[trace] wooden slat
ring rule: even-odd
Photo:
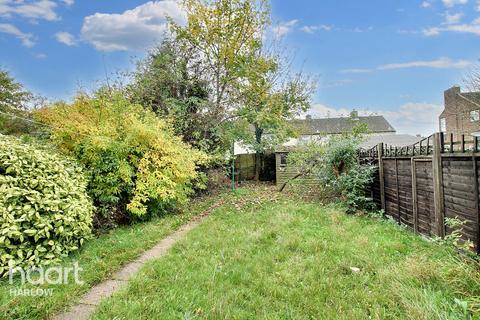
[[[445,233],[444,208],[443,181],[442,169],[441,146],[441,134],[435,132],[434,139],[433,153],[434,152],[432,159],[433,169],[434,200],[435,210],[435,214],[436,234],[440,237],[444,237]]]
[[[479,194],[478,173],[477,160],[473,155],[472,159],[474,176],[474,198],[476,215],[475,224],[475,225],[476,247],[477,253],[480,253],[480,217],[479,198]],[[477,147],[477,137],[475,137],[475,150]]]
[[[377,147],[378,153],[378,158],[379,174],[380,194],[381,203],[381,207],[384,211],[385,215],[386,214],[385,195],[384,175],[383,156],[384,147],[383,149],[383,143],[379,143]]]
[[[416,232],[428,235],[436,234],[443,237],[445,230],[444,218],[457,216],[466,222],[463,232],[463,237],[474,240],[478,251],[480,252],[480,209],[479,198],[480,174],[477,160],[480,156],[478,144],[478,138],[468,139],[463,136],[457,136],[458,141],[453,140],[453,134],[448,141],[444,141],[446,137],[440,134],[436,134],[412,146],[401,148],[395,148],[391,146],[383,146],[381,156],[375,154],[376,160],[382,164],[382,175],[374,176],[374,182],[369,190],[374,198],[383,205],[387,214],[399,222],[412,228]]]
[[[412,170],[412,196],[413,216],[413,230],[415,230],[415,232],[418,232],[418,213],[417,192],[417,178],[415,166],[415,160],[413,159],[411,160]]]

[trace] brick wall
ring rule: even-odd
[[[467,93],[462,93],[460,87],[452,87],[444,92],[445,106],[444,110],[440,116],[439,119],[440,130],[442,130],[441,125],[442,118],[445,119],[446,125],[446,133],[448,134],[453,133],[456,139],[463,134],[470,135],[476,132],[480,132],[480,121],[471,121],[471,111],[478,111],[480,114],[480,93],[469,92]]]

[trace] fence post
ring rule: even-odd
[[[443,182],[442,157],[442,140],[441,133],[435,133],[433,143],[433,154],[432,158],[433,170],[434,197],[435,219],[436,235],[443,238],[445,235],[444,205]]]
[[[417,186],[416,167],[415,160],[413,156],[412,156],[411,160],[411,164],[412,184],[412,199],[413,219],[413,227],[415,232],[418,233],[418,214],[417,193]]]
[[[398,219],[398,223],[401,224],[401,218],[400,205],[399,192],[399,188],[398,169],[398,160],[399,159],[395,158],[395,169],[396,187],[396,200]],[[395,148],[395,156],[397,156],[397,148]]]
[[[379,143],[377,146],[378,154],[379,175],[380,189],[381,203],[381,207],[385,214],[386,214],[385,193],[384,175],[383,158],[383,143]]]
[[[476,215],[475,224],[476,240],[477,240],[475,244],[476,246],[477,253],[480,253],[480,216],[479,199],[478,168],[477,163],[477,159],[474,154],[474,156],[472,156],[473,167],[474,183],[475,207],[476,212],[475,217]],[[477,137],[474,138],[475,145],[474,149],[476,150],[477,148],[476,143],[477,145]]]

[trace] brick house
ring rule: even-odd
[[[449,134],[454,133],[454,139],[458,139],[462,134],[467,135],[480,136],[480,92],[462,92],[460,87],[454,86],[444,92],[445,105],[444,110],[439,117],[439,125],[440,131]]]

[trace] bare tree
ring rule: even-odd
[[[467,75],[464,80],[465,85],[468,90],[472,92],[480,92],[480,63],[478,63],[471,69]]]

